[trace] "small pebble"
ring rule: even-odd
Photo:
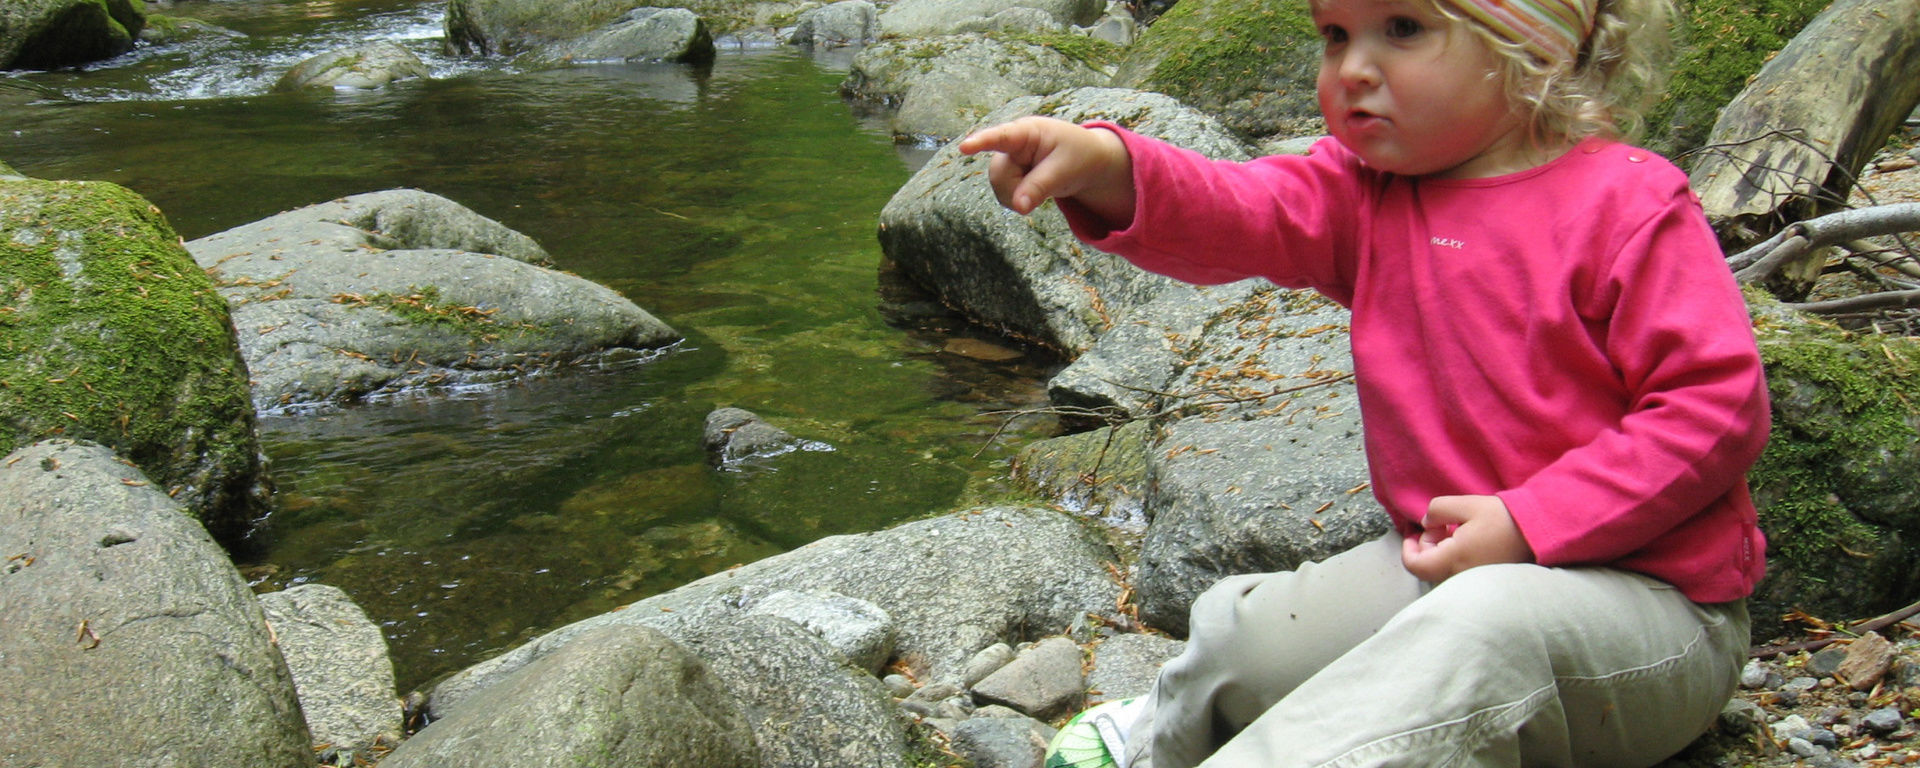
[[[1794,737],[1787,740],[1787,747],[1789,751],[1798,756],[1808,758],[1826,754],[1826,749],[1816,745],[1804,738]]]
[[[1874,710],[1868,713],[1862,721],[1862,726],[1872,733],[1886,735],[1897,731],[1905,720],[1899,710],[1889,707]]]

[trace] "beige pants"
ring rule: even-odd
[[[1403,570],[1398,535],[1393,535],[1291,572],[1227,577],[1193,604],[1188,648],[1164,667],[1128,748],[1133,768],[1333,766],[1540,766],[1650,766],[1678,751],[1708,728],[1734,690],[1750,638],[1745,602],[1699,605],[1659,580],[1614,569],[1503,565],[1475,567],[1431,588]]]

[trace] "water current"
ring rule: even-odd
[[[410,186],[445,196],[536,238],[563,268],[614,288],[677,328],[687,339],[666,357],[619,371],[568,371],[493,390],[409,395],[314,413],[264,414],[260,428],[276,486],[273,545],[243,569],[262,591],[317,581],[344,589],[384,628],[404,691],[546,630],[824,536],[866,531],[950,508],[997,484],[1008,454],[1048,425],[1027,419],[996,441],[1002,410],[1037,406],[1051,362],[1028,350],[996,363],[950,353],[956,339],[988,338],[888,285],[874,234],[878,212],[919,161],[836,95],[849,55],[726,46],[710,68],[650,63],[524,71],[503,60],[457,60],[441,54],[443,3],[426,0],[182,0],[162,13],[200,19],[241,34],[152,47],[79,70],[0,75],[0,159],[33,178],[111,180],[146,196],[188,240],[301,206],[359,192]],[[372,91],[272,92],[280,72],[312,55],[374,39],[396,40],[424,58],[437,76]],[[743,467],[710,468],[700,447],[704,415],[723,404],[748,408],[809,441],[806,449]]]

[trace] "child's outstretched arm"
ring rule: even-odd
[[[1124,229],[1133,220],[1135,195],[1130,154],[1121,139],[1111,131],[1095,128],[1091,129],[1053,118],[1027,117],[974,133],[963,140],[958,148],[964,155],[994,150],[989,167],[989,180],[1001,205],[1022,214],[1029,214],[1048,198],[1070,198],[1114,229]]]

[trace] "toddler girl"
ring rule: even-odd
[[[1685,176],[1659,156],[1623,143],[1653,80],[1649,38],[1665,35],[1666,0],[1309,0],[1325,45],[1317,91],[1330,134],[1306,155],[1220,163],[1107,124],[1026,118],[968,136],[961,152],[994,151],[989,178],[1001,202],[1023,214],[1054,198],[1080,238],[1153,271],[1204,284],[1260,276],[1289,287],[1312,287],[1352,309],[1351,337],[1373,489],[1394,523],[1390,536],[1291,572],[1227,577],[1193,604],[1187,651],[1165,666],[1151,694],[1119,713],[1097,710],[1080,720],[1102,724],[1113,754],[1099,757],[1123,766],[1649,766],[1681,749],[1711,724],[1733,691],[1749,639],[1745,600],[1763,573],[1764,544],[1743,477],[1767,438],[1766,387],[1744,304]]]

